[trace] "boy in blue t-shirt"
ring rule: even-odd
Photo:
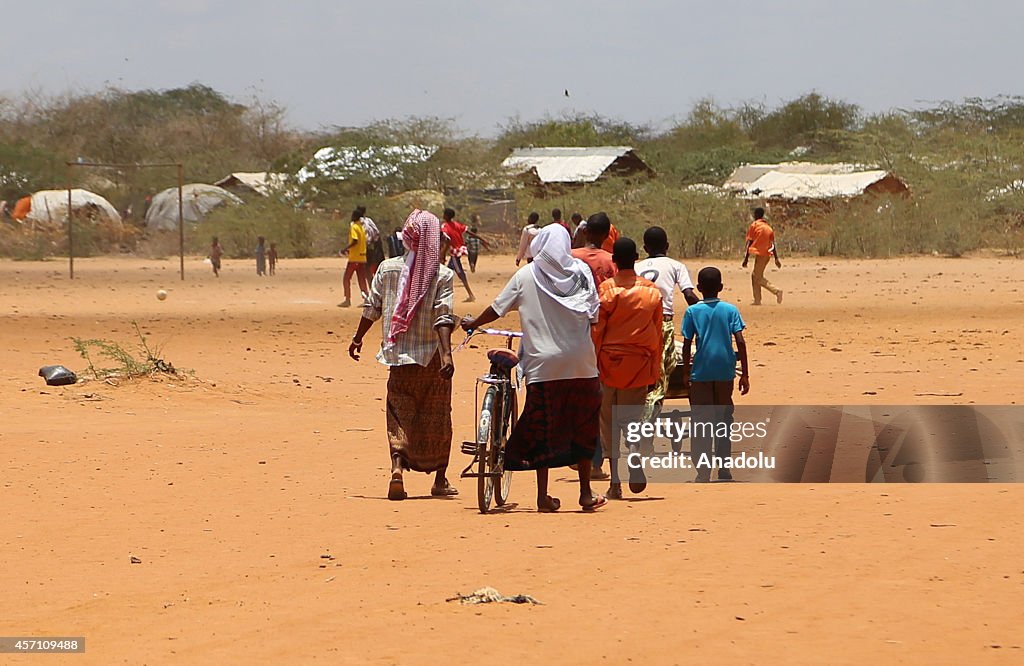
[[[693,461],[697,468],[697,482],[710,482],[712,463],[718,468],[718,481],[732,481],[731,469],[720,465],[731,456],[731,442],[727,433],[732,424],[733,408],[732,396],[737,352],[733,350],[732,339],[735,339],[741,366],[739,385],[740,393],[744,395],[749,392],[748,358],[743,333],[745,326],[736,306],[717,299],[723,287],[720,269],[705,266],[699,273],[697,288],[705,299],[687,308],[682,324],[684,377],[689,370],[689,400],[692,410],[691,425],[714,420],[716,433],[724,419],[727,428],[725,437],[712,437],[694,431],[691,449]],[[691,361],[691,347],[697,338],[697,350]],[[710,460],[712,438],[714,442],[714,461]],[[719,413],[704,406],[722,406]]]

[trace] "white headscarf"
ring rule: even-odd
[[[530,246],[533,255],[532,270],[536,283],[541,290],[553,298],[561,305],[573,311],[585,314],[592,320],[596,315],[600,305],[590,268],[582,261],[572,256],[569,236],[561,225],[550,224],[543,227]]]

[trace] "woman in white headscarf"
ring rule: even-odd
[[[590,484],[592,461],[599,435],[601,391],[590,327],[596,322],[599,303],[591,272],[585,263],[572,257],[569,236],[561,225],[549,225],[540,231],[531,246],[533,262],[518,270],[492,304],[478,317],[465,319],[462,325],[467,331],[483,326],[514,310],[518,310],[524,335],[520,353],[520,364],[526,377],[527,393],[523,412],[507,444],[506,470],[536,470],[538,483],[538,510],[544,512],[558,511],[560,501],[548,494],[548,468],[577,464],[581,491],[578,504],[586,511],[592,511],[607,503],[606,498],[592,492]]]

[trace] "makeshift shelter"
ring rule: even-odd
[[[319,178],[340,181],[347,180],[357,176],[367,176],[373,179],[385,178],[399,175],[404,167],[423,163],[430,159],[438,150],[437,146],[409,144],[405,145],[355,147],[324,147],[316,151],[310,161],[296,173],[296,180],[300,183]]]
[[[42,190],[18,201],[12,214],[12,219],[44,224],[63,225],[67,222],[68,199],[68,190]],[[122,224],[121,216],[109,201],[99,195],[84,189],[71,189],[71,210],[76,217],[84,217],[93,221],[113,223],[118,225]]]
[[[603,147],[556,147],[515,149],[502,163],[502,167],[518,175],[528,178],[534,177],[541,185],[556,184],[579,184],[592,183],[609,176],[654,175],[653,171],[629,146],[607,146]]]
[[[884,170],[868,169],[858,165],[844,164],[783,163],[777,164],[744,165],[735,169],[724,184],[724,188],[746,198],[787,200],[786,201],[841,199],[851,199],[867,194],[908,194],[910,188],[896,176]]]
[[[266,197],[276,193],[287,193],[288,187],[288,174],[267,172],[235,172],[214,183],[214,185],[238,194],[255,194]]]
[[[227,204],[243,204],[242,200],[237,196],[220,187],[207,184],[187,184],[182,187],[182,211],[184,221],[193,223],[201,221],[208,213],[219,206]],[[166,231],[177,229],[179,216],[178,199],[178,188],[172,187],[154,195],[145,217],[145,225],[149,230]]]

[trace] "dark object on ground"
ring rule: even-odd
[[[471,594],[462,594],[460,593],[453,597],[446,599],[447,602],[457,601],[463,604],[502,603],[529,604],[539,605],[541,602],[528,595],[520,594],[512,596],[507,596],[501,595],[495,588],[485,587],[477,590]]]
[[[61,365],[53,365],[51,366],[45,366],[40,369],[38,374],[45,379],[47,385],[54,386],[59,386],[75,384],[78,378],[74,372]]]

